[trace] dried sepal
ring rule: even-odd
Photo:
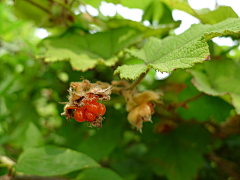
[[[101,116],[98,116],[95,121],[89,122],[90,126],[89,124],[89,127],[94,127],[101,128],[102,126],[102,121],[105,119]]]
[[[139,104],[151,101],[159,102],[160,95],[163,95],[160,93],[155,93],[154,91],[148,90],[141,93],[138,93],[133,96],[132,99],[135,103]]]

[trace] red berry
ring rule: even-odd
[[[75,120],[79,122],[83,122],[87,119],[84,117],[84,108],[79,108],[75,111],[74,116]]]
[[[96,119],[96,115],[95,114],[90,112],[87,110],[85,110],[84,113],[84,115],[87,121],[90,122],[95,120]]]
[[[105,114],[106,110],[106,108],[104,104],[100,103],[99,102],[100,106],[100,110],[99,115],[101,116]]]
[[[101,116],[105,114],[106,110],[105,104],[104,106],[102,103],[95,102],[97,103],[94,103],[88,106],[87,109],[88,111],[97,115],[97,116]]]

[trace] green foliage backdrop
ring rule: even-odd
[[[240,31],[240,19],[231,7],[221,6],[212,11],[208,9],[197,10],[191,8],[186,0],[106,0],[107,3],[120,4],[125,7],[142,9],[143,13],[141,22],[126,19],[119,14],[112,17],[104,16],[100,11],[101,0],[0,0],[0,180],[28,179],[117,180],[223,180],[240,180],[240,51],[239,47]],[[100,81],[111,85],[112,92],[110,101],[103,102],[107,109],[101,128],[91,128],[87,122],[80,123],[72,119],[68,121],[61,113],[65,110],[63,102],[67,102],[69,83],[81,81],[85,78],[93,83]],[[143,122],[142,133],[133,128],[134,124],[129,114],[133,112],[131,98],[142,92],[156,93],[161,98],[157,100],[153,98],[134,105],[135,110],[142,104],[151,102],[150,107],[154,106],[154,114],[146,116],[139,112],[136,117],[153,123]],[[199,19],[201,23],[192,26],[180,35],[174,35],[174,29],[180,26],[181,21],[174,21],[172,14],[173,9],[181,10]],[[233,39],[236,45],[231,47],[217,45],[211,39],[218,36],[229,37]],[[98,10],[100,15],[94,16],[79,9],[80,4],[83,8],[90,5]],[[44,28],[50,35],[44,39],[39,39],[36,35],[37,28]],[[168,78],[161,80],[155,78],[156,71],[171,73]],[[150,25],[145,27],[143,21],[148,21]]]

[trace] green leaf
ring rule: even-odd
[[[203,64],[204,66],[204,71],[196,70],[192,69],[188,71],[192,74],[194,78],[193,78],[192,82],[196,88],[200,91],[210,95],[217,96],[221,96],[227,94],[231,96],[233,106],[235,107],[237,113],[240,114],[240,86],[239,82],[240,74],[240,64],[230,59],[222,59],[218,60],[212,60],[207,62]]]
[[[30,122],[25,132],[25,137],[26,135],[24,145],[24,149],[29,147],[40,146],[44,144],[44,141],[42,135],[40,131],[36,126],[34,123]]]
[[[106,0],[106,2],[116,4],[122,4],[120,5],[125,6],[131,8],[145,9],[150,3],[154,1],[155,0],[130,0],[132,1],[126,0]],[[101,5],[101,1],[103,0],[84,0],[85,3],[90,5],[96,8],[97,8]]]
[[[29,148],[24,151],[20,156],[16,165],[15,166],[17,172],[21,172],[25,174],[28,174],[44,176],[51,176],[62,175],[73,171],[91,167],[95,167],[99,166],[96,162],[86,155],[82,153],[65,148],[54,146],[42,146],[44,147],[33,148]]]
[[[126,65],[118,67],[113,74],[120,74],[121,78],[131,79],[135,79],[148,70],[152,68],[158,71],[163,72],[170,72],[175,69],[180,68],[185,69],[193,67],[197,63],[201,63],[208,59],[210,54],[208,49],[208,45],[206,41],[214,37],[226,35],[231,34],[239,34],[240,30],[240,19],[230,18],[215,25],[206,25],[200,24],[196,25],[192,25],[190,29],[179,35],[175,36],[168,37],[162,40],[155,38],[151,37],[145,45],[138,51],[128,51],[131,55],[142,60],[144,64],[139,65],[138,63],[136,67],[134,65],[128,66]],[[129,73],[130,68],[132,69],[132,74]]]
[[[11,136],[11,145],[15,147],[19,147],[24,148],[24,149],[29,147],[40,146],[44,145],[44,141],[42,135],[40,131],[35,124],[27,119],[25,119],[25,122],[21,123],[21,125],[16,127],[12,133]],[[31,114],[30,115],[31,117]]]
[[[170,180],[191,180],[196,174],[199,169],[203,166],[204,162],[202,154],[207,151],[207,147],[210,142],[210,133],[204,128],[200,126],[182,125],[174,131],[168,134],[159,136],[155,146],[150,147],[149,153],[148,155],[151,159],[150,163],[152,164],[154,170],[158,175],[162,175],[166,176]]]
[[[111,170],[106,168],[89,168],[91,169],[87,169],[83,171],[79,174],[75,180],[123,180],[118,174]]]
[[[219,8],[213,11],[207,12],[209,13],[202,14],[198,14],[196,17],[200,19],[202,23],[207,24],[215,24],[224,20],[225,20],[230,17],[237,18],[238,18],[238,15],[234,12],[232,8],[227,6],[220,6]]]
[[[84,36],[76,35],[77,34],[62,37],[54,38],[50,38],[43,40],[43,44],[46,46],[47,50],[44,55],[46,62],[53,62],[58,61],[69,60],[71,64],[74,69],[84,71],[94,68],[98,63],[102,63],[108,66],[114,65],[118,60],[115,54],[120,51],[124,48],[138,41],[142,38],[142,33],[136,29],[132,28],[121,28],[110,31],[106,32],[101,32],[93,34],[89,34]]]
[[[154,1],[155,0],[130,0],[132,1],[126,0],[122,0],[120,1],[122,5],[127,7],[132,8],[145,9],[148,5]]]
[[[134,21],[123,19],[112,19],[107,22],[109,27],[114,28],[126,27],[127,26],[133,28],[135,28],[139,30],[144,34],[143,38],[150,37],[148,36],[166,35],[169,31],[170,30],[176,28],[180,25],[180,21],[168,23],[169,24],[163,24],[156,26],[149,26],[147,27],[142,24],[142,23]]]
[[[49,20],[51,15],[51,8],[49,5],[49,1],[47,0],[36,0],[32,1],[16,1],[14,5],[15,9],[15,12],[18,17],[23,17],[21,18],[33,20],[36,24],[42,27],[48,27],[51,25],[51,21]],[[60,8],[58,6],[55,6],[55,11]]]
[[[232,17],[233,18],[238,18],[238,15],[234,12],[232,8],[227,6],[221,6],[217,9],[213,11],[208,10],[204,9],[200,10],[193,10],[189,5],[187,1],[181,0],[159,0],[172,8],[177,9],[184,11],[197,18],[201,20],[202,23],[209,24],[214,24],[222,21],[227,19],[228,18]]]
[[[194,16],[195,16],[195,12],[193,10],[189,5],[187,0],[159,0],[164,3],[170,7],[172,8],[181,10],[186,12]]]
[[[218,122],[222,122],[226,120],[230,115],[230,112],[233,108],[230,104],[221,99],[221,98],[205,95],[197,99],[188,103],[187,104],[188,108],[186,109],[182,107],[177,109],[177,111],[182,118],[187,120],[192,119],[194,119],[200,121],[204,121],[209,120],[213,118]],[[179,100],[180,102],[193,97],[199,94],[199,92],[192,84],[189,79],[186,84],[187,84],[187,88],[182,91],[179,95]]]

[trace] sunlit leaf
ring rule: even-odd
[[[169,73],[175,69],[182,68],[180,69],[185,69],[193,67],[197,63],[201,63],[208,59],[210,54],[206,41],[214,37],[226,35],[231,34],[238,34],[240,31],[240,19],[231,18],[214,25],[201,25],[203,24],[194,25],[189,29],[183,33],[177,36],[168,37],[162,40],[155,38],[151,37],[145,45],[138,51],[128,51],[131,55],[142,60],[144,64],[130,65],[125,65],[118,67],[114,74],[120,74],[121,78],[131,79],[135,79],[148,70],[152,68],[158,71],[163,72],[167,72]],[[130,68],[133,71],[130,74]]]

